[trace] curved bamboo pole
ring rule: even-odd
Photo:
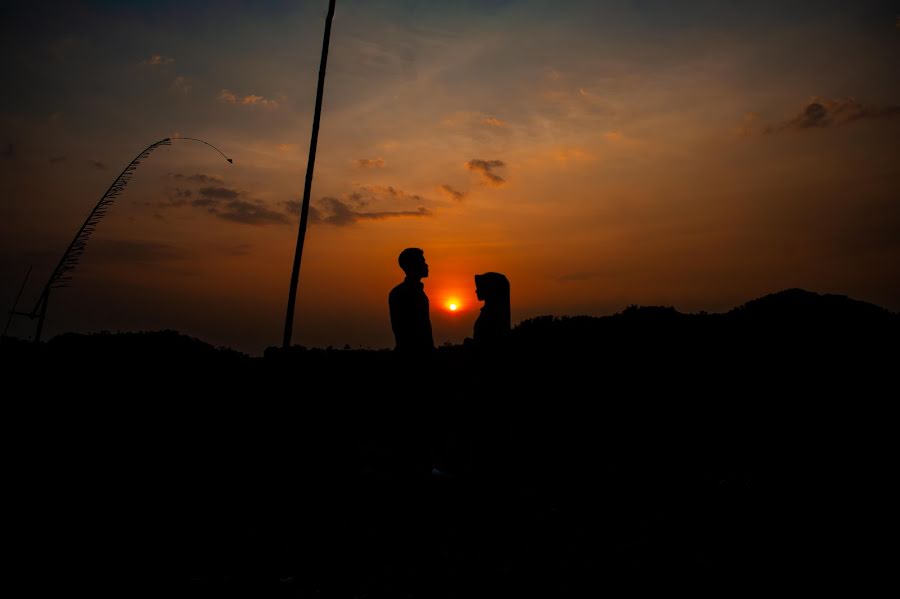
[[[110,206],[126,188],[138,166],[158,147],[172,145],[173,138],[165,138],[150,145],[138,154],[124,169],[101,197],[80,228],[52,272],[36,304],[28,316],[32,318],[39,318],[34,341],[39,342],[51,290],[68,286],[71,276],[86,248],[87,243],[100,221],[106,214]],[[209,146],[221,154],[230,163],[234,162],[220,150],[206,141],[194,138],[175,138],[175,141],[180,140],[196,141]]]

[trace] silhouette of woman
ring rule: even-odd
[[[485,302],[480,314],[474,325],[473,337],[476,344],[483,347],[496,346],[504,341],[508,334],[511,326],[510,307],[510,286],[507,277],[500,273],[489,272],[475,276],[476,292],[477,298]]]

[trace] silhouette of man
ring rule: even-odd
[[[428,266],[425,261],[423,249],[415,248],[407,248],[400,253],[398,261],[406,276],[404,281],[392,289],[389,295],[389,303],[392,327],[395,337],[396,351],[408,354],[424,354],[434,350],[434,345],[429,310],[429,302],[421,279],[428,277]]]

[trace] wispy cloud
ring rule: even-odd
[[[595,159],[594,155],[584,149],[575,147],[571,148],[567,148],[559,148],[556,154],[556,159],[560,162],[565,163],[577,161],[590,161]]]
[[[504,129],[508,127],[507,122],[495,116],[475,111],[456,111],[444,116],[440,123],[444,126],[458,128],[462,127],[474,129]]]
[[[209,187],[199,188],[198,193],[204,198],[214,200],[218,200],[222,199],[227,200],[231,200],[236,199],[241,196],[241,192],[235,189],[220,186],[218,187]]]
[[[173,80],[171,85],[172,89],[182,93],[187,94],[191,91],[192,87],[191,83],[183,76],[176,76]]]
[[[407,192],[402,189],[392,186],[375,185],[371,186],[359,185],[359,191],[349,195],[354,201],[360,201],[363,205],[368,203],[368,200],[382,200],[392,202],[400,201],[411,202],[424,202],[427,200],[420,195]]]
[[[504,167],[505,163],[500,160],[493,160],[473,159],[465,164],[465,168],[476,173],[480,173],[487,184],[497,187],[504,185],[506,181],[504,178],[494,173],[494,169]]]
[[[797,131],[849,124],[860,120],[879,119],[900,116],[900,105],[880,106],[865,105],[854,99],[828,99],[812,98],[799,114],[779,124],[770,126],[765,129],[764,133],[778,133],[786,131]]]
[[[90,162],[91,166],[99,170],[107,170],[107,166],[102,162],[93,160],[91,161]]]
[[[468,196],[468,192],[458,190],[447,184],[442,184],[439,189],[446,195],[451,199],[457,201],[462,201]]]
[[[58,163],[65,162],[68,158],[64,155],[60,156],[56,156],[49,159],[50,163]]]
[[[558,277],[557,276],[557,280],[561,282],[572,282],[583,281],[593,279],[602,276],[598,273],[594,272],[575,272],[573,273],[565,274]]]
[[[152,54],[150,57],[141,62],[142,65],[149,65],[153,66],[166,65],[174,62],[174,58],[167,57],[160,54]]]
[[[743,115],[741,124],[735,129],[736,135],[740,137],[747,137],[753,134],[759,133],[760,121],[760,115],[755,112],[747,112]]]
[[[177,207],[183,206],[188,204],[193,194],[192,189],[180,188],[176,188],[168,190],[168,197],[163,201],[158,202],[157,205],[162,208]]]
[[[348,226],[364,220],[383,220],[392,218],[415,217],[426,217],[432,214],[427,208],[421,206],[414,210],[390,211],[360,211],[353,208],[349,203],[333,197],[323,197],[317,206],[311,206],[309,214],[310,222],[339,226]],[[296,207],[291,203],[290,208]],[[299,212],[299,205],[295,208]]]
[[[217,95],[217,99],[228,104],[255,107],[260,107],[270,109],[277,108],[279,104],[276,100],[267,99],[263,96],[252,94],[241,96],[223,88]]]
[[[382,157],[372,158],[373,159],[365,158],[355,160],[355,165],[359,168],[367,169],[378,168],[376,169],[384,168],[385,164],[385,160]]]
[[[238,223],[252,225],[285,224],[289,222],[288,218],[284,213],[271,210],[259,201],[232,200],[226,203],[220,208],[216,210],[215,215],[225,220]]]
[[[252,244],[245,243],[241,243],[233,246],[230,246],[223,249],[224,253],[231,256],[241,256],[250,254],[253,248]]]
[[[209,185],[222,184],[223,180],[220,178],[215,176],[199,173],[188,175],[180,173],[175,173],[171,176],[176,179],[183,180],[193,183]]]
[[[98,263],[123,264],[147,264],[158,263],[185,257],[184,251],[169,245],[153,241],[131,240],[97,239],[92,242],[90,247],[91,261]]]

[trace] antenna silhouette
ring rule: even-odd
[[[162,139],[148,146],[133,159],[118,176],[100,199],[80,228],[52,272],[33,309],[29,312],[16,312],[14,307],[10,312],[11,317],[15,315],[24,316],[31,319],[39,318],[34,339],[35,343],[39,342],[46,314],[49,297],[51,290],[70,286],[71,274],[77,266],[89,240],[99,222],[107,213],[110,207],[117,197],[123,193],[137,168],[154,150],[161,146],[169,146],[174,141],[186,140],[199,142],[211,147],[221,154],[228,162],[233,164],[233,160],[216,147],[203,140],[183,137]]]
[[[332,22],[335,8],[335,0],[330,0],[326,20],[319,74],[314,116],[301,211],[297,241],[291,279],[284,330],[283,343],[284,348],[290,347],[292,334],[294,313],[301,260],[307,224],[311,189],[316,153],[328,52]]]

